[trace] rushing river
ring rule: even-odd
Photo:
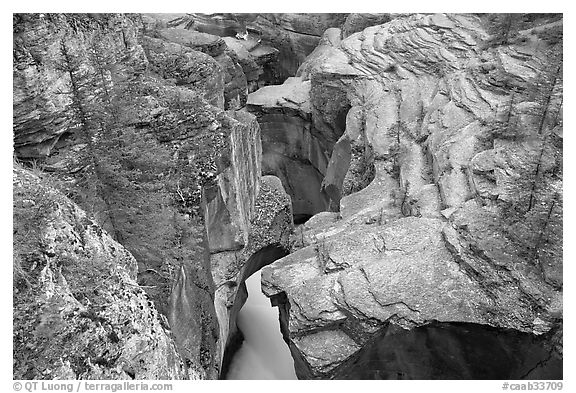
[[[238,325],[244,336],[244,341],[232,361],[226,379],[248,380],[296,379],[293,362],[289,349],[282,337],[279,326],[278,308],[271,306],[270,301],[261,291],[261,274],[259,270],[246,280],[248,295],[247,301],[240,311],[238,317]]]

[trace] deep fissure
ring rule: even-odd
[[[250,294],[247,288],[246,283],[249,278],[258,278],[258,283],[260,282],[259,277],[259,273],[262,268],[287,255],[287,251],[280,247],[271,246],[260,250],[251,256],[247,262],[241,278],[239,287],[230,317],[230,331],[224,354],[220,376],[221,379],[228,379],[228,375],[235,358],[242,346],[245,339],[245,333],[238,327],[238,317],[247,301]],[[252,294],[255,295],[254,281],[252,283]],[[277,312],[270,303],[270,312]],[[280,327],[277,323],[276,330]]]
[[[323,182],[326,176],[330,163],[332,152],[337,140],[345,131],[345,120],[349,107],[345,107],[330,131],[329,136],[314,129],[312,120],[304,118],[298,115],[270,113],[257,114],[261,129],[262,147],[262,175],[275,175],[281,180],[285,190],[292,198],[293,215],[295,224],[305,223],[312,216],[323,211],[339,211],[339,194],[335,201],[334,195],[324,188]],[[345,172],[339,175],[343,179],[349,166],[342,166],[337,170]]]
[[[326,29],[315,53],[306,58],[317,42],[293,17],[243,20],[187,14],[168,22],[166,17],[50,15],[15,16],[15,152],[30,160],[30,172],[14,163],[15,248],[15,377],[38,378],[225,379],[562,379],[562,102],[561,24],[543,15],[540,30],[517,29],[521,39],[507,42],[514,19],[507,13],[503,42],[490,31],[501,24],[469,15],[420,15],[382,27],[374,27],[343,42],[347,28]],[[63,198],[37,179],[36,158],[42,158],[45,171],[65,181]],[[29,290],[44,262],[39,284],[52,283],[38,299]],[[53,370],[59,355],[53,348],[72,354],[71,366]],[[100,331],[104,320],[111,334],[95,338],[86,326]],[[150,342],[149,331],[157,345],[145,354],[136,349]],[[271,348],[282,348],[283,361],[267,357]],[[540,71],[544,78],[531,80],[523,69]],[[495,41],[481,41],[483,28]],[[75,299],[88,308],[77,312]],[[51,293],[69,293],[69,297],[51,297]],[[504,103],[494,108],[492,97]]]
[[[291,197],[294,226],[304,224],[314,215],[323,211],[338,210],[339,195],[335,205],[330,195],[324,190],[323,182],[336,141],[345,131],[347,114],[350,107],[348,103],[332,124],[332,135],[328,138],[313,128],[312,119],[283,113],[274,113],[257,116],[261,130],[262,150],[262,175],[274,175],[280,179],[285,190]],[[221,379],[232,379],[246,377],[246,371],[236,371],[234,365],[236,356],[246,356],[242,351],[247,352],[251,343],[245,341],[247,332],[241,330],[238,323],[250,294],[246,287],[246,282],[253,274],[258,276],[261,268],[288,254],[284,249],[269,247],[255,253],[247,263],[242,276],[230,318],[230,327],[220,375]],[[269,310],[259,312],[265,313],[269,312],[277,315],[275,326],[270,328],[276,331],[282,330],[281,335],[285,351],[289,348],[288,332],[280,319],[282,315],[277,299],[269,299]],[[337,169],[348,171],[349,163],[345,166]],[[252,287],[252,295],[261,290]]]

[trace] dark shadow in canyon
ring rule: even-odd
[[[392,327],[387,328],[380,336],[364,347],[354,359],[340,366],[336,373],[336,379],[355,379],[359,380],[388,379],[431,379],[446,380],[461,379],[474,380],[495,379],[563,379],[562,360],[553,354],[551,349],[545,347],[546,337],[534,335],[513,330],[499,329],[484,325],[465,323],[434,323],[429,325],[409,330]]]
[[[259,114],[258,119],[261,128],[262,148],[262,175],[276,175],[281,181],[286,192],[291,196],[294,220],[294,224],[303,224],[315,214],[325,211],[339,211],[339,204],[340,194],[335,199],[333,190],[323,188],[323,182],[326,175],[333,149],[339,137],[344,133],[346,124],[345,119],[350,106],[344,107],[333,124],[322,126],[327,129],[322,132],[315,129],[310,119],[302,117],[302,114],[276,112]],[[345,165],[341,165],[338,169],[344,171],[338,175],[343,180],[350,164],[349,159]]]
[[[321,191],[321,186],[327,162],[324,143],[311,134],[309,123],[301,118],[284,114],[266,114],[259,119],[262,141],[262,175],[275,175],[280,179],[285,190],[291,196],[294,219],[298,222],[302,223],[316,213],[329,210],[329,196]]]
[[[417,380],[563,380],[563,361],[560,354],[549,344],[552,336],[559,332],[553,331],[537,336],[515,330],[498,328],[472,323],[449,323],[433,322],[428,325],[406,330],[395,325],[388,325],[380,330],[373,339],[364,344],[362,349],[347,361],[331,371],[329,375],[312,375],[310,367],[303,356],[289,339],[288,320],[290,304],[284,291],[270,298],[272,304],[279,308],[280,326],[284,339],[289,345],[298,379],[394,380],[398,379]],[[355,332],[346,332],[353,337]]]

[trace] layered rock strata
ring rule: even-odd
[[[495,350],[506,354],[519,345],[524,349],[506,359],[512,363],[505,377],[561,378],[562,287],[561,196],[561,133],[553,123],[542,134],[535,125],[534,102],[511,103],[520,135],[504,137],[494,131],[503,114],[503,102],[510,102],[508,83],[523,91],[533,84],[546,61],[533,43],[538,37],[522,31],[523,39],[513,44],[480,49],[486,37],[480,18],[460,15],[415,15],[365,29],[342,40],[337,29],[327,30],[318,48],[299,69],[300,82],[291,91],[308,91],[308,96],[294,101],[313,103],[311,124],[322,131],[335,130],[343,101],[331,99],[338,91],[349,102],[344,131],[335,143],[322,185],[333,201],[339,202],[339,213],[318,213],[294,234],[295,246],[301,248],[263,270],[263,289],[280,308],[282,329],[294,357],[299,378],[502,378],[504,374],[497,367],[482,371],[481,355],[476,361],[463,361],[460,370],[427,368],[404,349],[390,345],[391,340],[408,340],[422,357],[446,359],[441,349],[450,344],[468,353],[471,343],[458,337],[467,329],[482,342],[493,341]],[[285,85],[266,89],[267,102],[277,102],[278,112],[293,111],[293,100],[285,100]],[[514,185],[510,182],[537,173],[539,186]],[[558,111],[562,96],[551,94],[551,112]],[[524,218],[511,219],[511,208],[522,205]],[[373,168],[373,176],[364,178],[358,168]],[[372,371],[362,373],[362,365],[371,363]],[[547,157],[540,165],[536,151]],[[428,336],[429,345],[416,344]],[[541,164],[549,167],[540,173]]]
[[[261,177],[260,129],[255,117],[245,112],[224,111],[231,101],[228,70],[221,65],[226,46],[220,38],[170,26],[161,20],[132,19],[122,15],[84,16],[44,15],[23,15],[15,26],[15,138],[18,157],[25,159],[44,157],[39,165],[55,174],[61,188],[94,216],[104,229],[133,254],[138,264],[138,282],[169,322],[178,351],[184,365],[183,374],[200,379],[218,379],[228,337],[236,335],[235,314],[245,300],[239,291],[248,276],[273,259],[251,257],[260,250],[275,247],[286,251],[292,220],[290,201],[277,178]],[[37,107],[50,113],[35,112],[28,106],[39,98],[27,86],[37,87],[43,77],[46,81],[46,88]],[[101,120],[100,127],[93,127],[91,115]],[[118,46],[97,46],[120,39]],[[113,118],[100,117],[105,108]],[[83,88],[93,82],[94,89]],[[247,93],[243,85],[240,95]]]
[[[14,25],[13,110],[14,148],[17,156],[37,158],[48,156],[62,135],[76,126],[68,114],[72,101],[71,95],[62,93],[68,91],[70,78],[64,68],[63,51],[80,54],[87,59],[89,50],[94,49],[89,43],[97,41],[106,49],[106,53],[110,60],[117,62],[122,54],[131,57],[127,62],[137,62],[140,68],[146,68],[146,61],[141,46],[137,44],[138,29],[133,20],[120,15],[107,15],[97,18],[79,15],[77,19],[69,18],[61,14],[14,14]],[[93,67],[85,66],[92,72],[96,72]]]
[[[14,16],[14,138],[17,157],[36,160],[55,175],[61,188],[101,225],[97,227],[61,195],[54,211],[54,194],[19,168],[15,175],[15,212],[48,211],[36,244],[20,238],[15,261],[15,347],[29,358],[16,357],[15,376],[26,378],[174,378],[213,379],[226,373],[226,364],[241,336],[234,320],[246,297],[245,278],[276,260],[263,274],[263,288],[281,310],[281,329],[292,350],[299,378],[561,378],[562,354],[562,73],[551,43],[561,35],[562,21],[538,15],[540,27],[519,32],[514,42],[487,45],[486,19],[459,15],[233,15],[159,14],[138,16],[37,14]],[[66,345],[63,357],[46,346],[55,337]],[[88,294],[80,284],[92,280],[106,283]],[[283,84],[248,93],[264,85],[280,82],[297,72]],[[134,256],[135,260],[100,229],[106,230]],[[496,354],[488,368],[486,347]],[[315,215],[293,233],[293,219],[300,223]],[[545,97],[537,87],[552,85]],[[78,261],[90,269],[74,269]],[[246,104],[249,113],[234,110]],[[132,330],[119,326],[127,320]]]
[[[235,249],[247,239],[260,182],[259,126],[253,117],[244,113],[225,112],[226,72],[212,56],[195,50],[184,40],[182,44],[157,38],[158,34],[140,35],[138,21],[117,14],[99,17],[48,14],[16,16],[21,19],[15,25],[15,65],[14,133],[17,156],[24,159],[45,157],[39,165],[55,174],[63,190],[94,216],[101,226],[132,253],[138,263],[138,280],[160,312],[167,316],[184,366],[184,373],[196,378],[217,379],[226,336],[220,337],[214,301],[215,287],[211,271],[209,245],[221,240],[227,250],[226,235]],[[86,115],[82,121],[78,108],[94,117],[108,107],[114,119],[103,129],[94,127]],[[207,237],[201,209],[203,187],[207,204],[218,210],[206,216]],[[73,87],[78,83],[94,83],[95,89]],[[219,237],[213,229],[219,226],[226,233]],[[44,89],[42,94],[35,94],[36,90],[40,87]],[[91,132],[90,142],[83,136]],[[217,217],[224,221],[213,225]],[[215,196],[218,202],[209,204]]]
[[[201,32],[193,31],[177,27],[169,27],[150,31],[145,33],[164,40],[175,43],[194,50],[202,52],[212,57],[220,66],[224,72],[224,96],[226,109],[238,109],[245,104],[247,92],[247,82],[246,77],[234,53],[227,50],[227,46],[224,40],[220,37]]]
[[[320,38],[327,28],[345,26],[345,31],[350,34],[371,25],[383,23],[391,18],[386,14],[266,14],[246,13],[242,14],[172,14],[146,15],[156,20],[149,25],[156,27],[177,27],[222,37],[228,46],[238,57],[246,75],[250,92],[261,86],[281,83],[289,77],[294,76],[299,66],[318,44]]]

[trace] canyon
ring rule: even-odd
[[[257,364],[258,334],[249,327],[249,298],[260,289],[278,312],[277,330],[286,356],[291,353],[295,376],[288,362],[270,378],[337,379],[562,379],[563,325],[562,14],[464,15],[460,14],[14,14],[14,179],[14,379],[202,379],[243,378],[234,357],[243,356]],[[52,349],[54,339],[63,344],[59,354]]]

